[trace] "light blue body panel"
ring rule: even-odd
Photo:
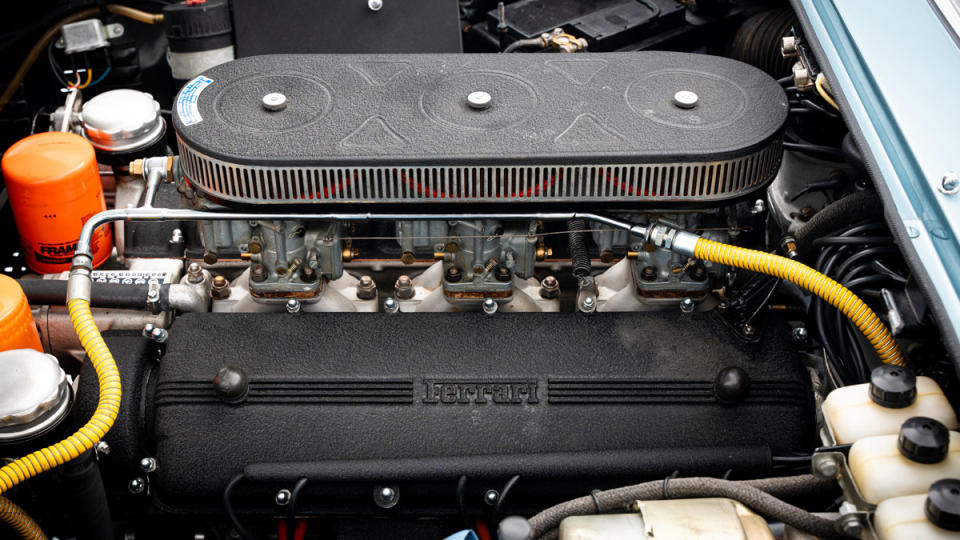
[[[795,5],[802,9],[812,33],[822,50],[820,61],[828,64],[834,91],[843,95],[845,120],[859,127],[868,147],[860,149],[874,156],[880,181],[885,184],[909,240],[940,299],[948,321],[942,321],[943,331],[952,333],[952,341],[960,340],[960,195],[947,195],[938,190],[942,177],[950,171],[960,173],[960,48],[932,5],[922,0],[795,0]]]

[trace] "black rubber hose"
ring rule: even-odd
[[[656,481],[600,492],[562,503],[542,511],[529,520],[535,538],[549,537],[564,518],[576,515],[584,515],[615,511],[627,511],[629,503],[639,500],[658,500],[672,498],[726,497],[742,503],[764,516],[776,519],[802,531],[824,538],[839,538],[833,521],[815,515],[783,501],[779,497],[791,497],[823,491],[834,487],[834,482],[815,478],[811,475],[741,481],[732,481],[713,478],[682,478]]]
[[[67,502],[66,506],[76,521],[76,536],[78,540],[94,540],[114,537],[114,526],[98,464],[91,449],[76,459],[64,464],[58,472]]]
[[[233,477],[228,483],[223,492],[223,502],[226,513],[234,528],[243,540],[256,540],[246,527],[243,526],[235,512],[232,501],[232,492],[241,481],[245,479],[242,473]]]
[[[586,222],[582,219],[574,219],[567,222],[569,232],[568,234],[571,259],[572,273],[576,278],[591,276],[592,269],[585,232],[586,228]]]
[[[813,242],[818,238],[832,233],[849,225],[869,218],[882,217],[883,213],[882,204],[878,195],[873,191],[859,191],[842,198],[827,206],[812,216],[808,222],[796,232],[795,236],[798,252],[803,256],[811,256],[814,252]]]
[[[93,283],[91,291],[91,307],[147,310],[148,284]],[[27,279],[29,280],[17,280],[31,305],[52,305],[61,306],[65,304],[67,285],[67,280],[57,280]],[[169,289],[161,287],[161,296]]]
[[[865,161],[862,154],[857,146],[852,134],[847,133],[841,143],[841,151],[845,160],[852,166],[857,173],[858,178],[869,178]]]

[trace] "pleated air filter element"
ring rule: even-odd
[[[706,203],[740,198],[762,188],[777,172],[782,155],[781,132],[788,110],[785,94],[773,78],[748,65],[721,57],[667,52],[635,52],[602,54],[341,55],[284,55],[251,57],[220,65],[189,82],[178,95],[174,115],[184,177],[197,191],[220,203],[256,204],[525,202]]]

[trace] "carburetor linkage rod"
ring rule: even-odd
[[[473,213],[439,214],[417,213],[242,213],[141,207],[109,210],[94,215],[84,224],[75,252],[73,265],[92,269],[90,247],[93,234],[99,227],[115,221],[221,221],[272,220],[333,221],[380,221],[384,220],[405,221],[412,220],[455,221],[488,219],[497,220],[523,220],[564,221],[578,218],[592,221],[630,232],[636,236],[647,237],[647,225],[639,225],[597,214],[577,212],[533,213]]]

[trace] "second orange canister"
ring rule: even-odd
[[[0,351],[19,349],[32,349],[43,352],[40,339],[27,298],[17,281],[5,275],[0,275]]]
[[[61,132],[44,132],[22,139],[8,149],[0,163],[23,248],[27,266],[39,273],[57,273],[68,270],[83,225],[90,217],[106,209],[95,153],[91,143],[77,134]],[[107,225],[99,229],[93,236],[91,247],[94,267],[100,265],[110,256],[113,244],[111,227]]]

